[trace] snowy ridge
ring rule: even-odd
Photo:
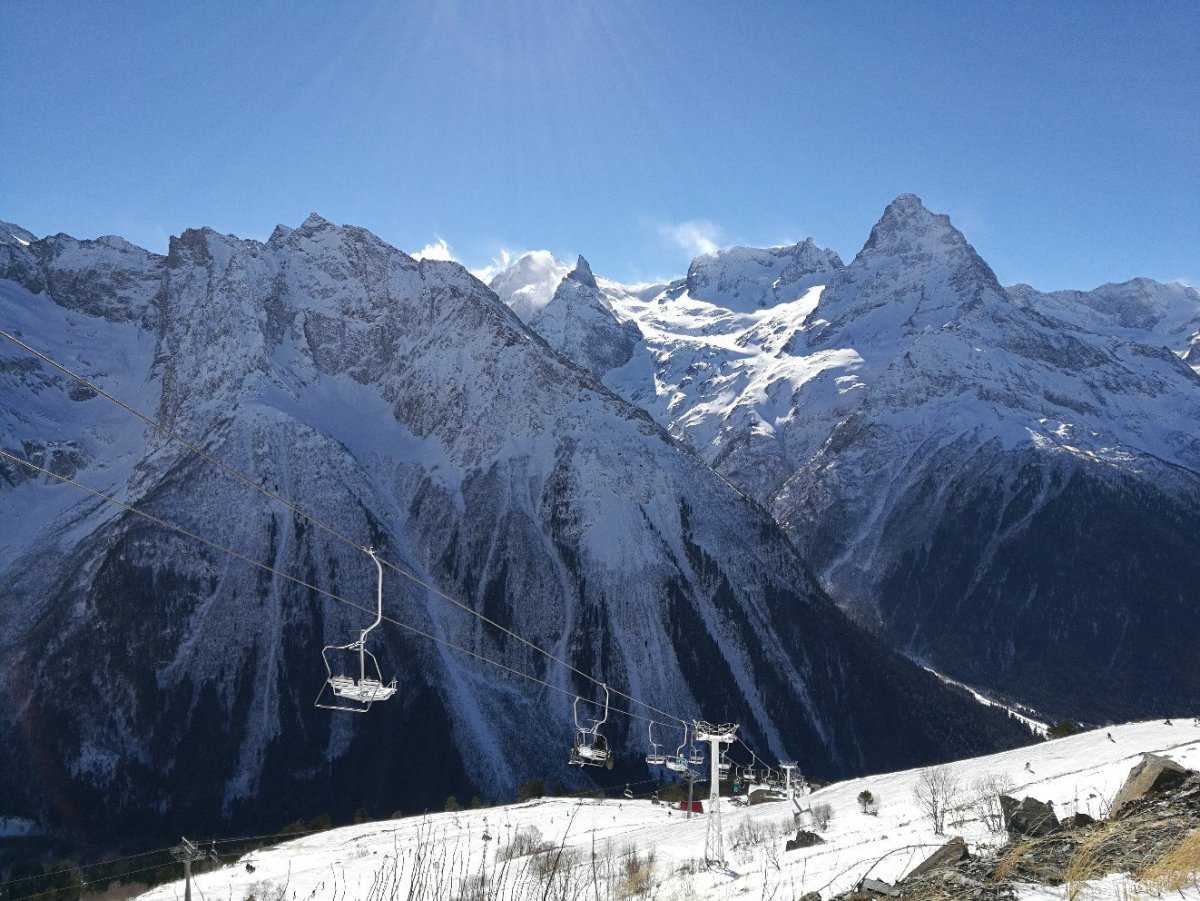
[[[652,297],[605,290],[614,312],[637,322],[655,371],[652,395],[641,380],[604,377],[607,385],[641,406],[741,489],[766,506],[815,565],[825,587],[853,615],[882,629],[896,645],[968,684],[990,687],[1062,716],[1102,719],[1157,712],[1181,695],[1200,703],[1200,678],[1169,661],[1185,659],[1200,630],[1190,597],[1200,572],[1200,388],[1200,292],[1143,278],[1086,292],[1042,294],[1024,285],[1005,289],[960,231],[909,193],[891,202],[850,265],[805,243],[810,272],[789,283],[806,290],[776,293],[778,251],[741,248],[697,258],[687,276]],[[1111,683],[1088,672],[1096,659],[1110,659]],[[1075,560],[1071,580],[1062,577],[1061,559]],[[1107,523],[1100,529],[1070,529],[1083,522]]]

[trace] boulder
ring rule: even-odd
[[[817,845],[824,844],[824,840],[817,834],[813,832],[801,829],[797,833],[795,838],[787,841],[785,845],[785,852],[810,847]]]
[[[1005,827],[1010,836],[1039,837],[1059,831],[1061,827],[1051,804],[1041,802],[1031,797],[1027,797],[1018,804],[1012,797],[1001,796],[1000,800],[1004,818]]]
[[[1165,791],[1182,785],[1191,774],[1189,770],[1169,758],[1147,753],[1138,764],[1132,768],[1125,782],[1113,801],[1108,818],[1117,820],[1128,805],[1149,795]]]
[[[969,852],[963,837],[954,837],[906,875],[905,880],[915,878],[945,866],[949,866],[969,858]]]
[[[898,889],[891,885],[880,880],[869,878],[865,878],[860,885],[860,892],[868,893],[872,895],[888,897],[899,897],[901,893]]]
[[[1080,812],[1065,818],[1061,822],[1062,829],[1075,829],[1094,824],[1096,822],[1094,818],[1085,813]]]
[[[749,794],[748,799],[749,805],[754,805],[779,801],[786,800],[786,795],[780,792],[770,789],[756,789]]]

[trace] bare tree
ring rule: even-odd
[[[976,817],[990,832],[1001,833],[1005,831],[1003,812],[999,800],[1000,796],[1010,794],[1015,784],[1006,774],[988,773],[974,780],[971,785],[969,803]]]
[[[945,827],[947,813],[958,804],[961,793],[961,782],[949,768],[941,766],[926,769],[921,772],[913,789],[913,796],[919,808],[930,817],[934,825],[935,834],[942,835]]]
[[[833,816],[833,810],[830,804],[826,803],[821,803],[812,807],[812,816],[815,828],[819,831],[824,831],[828,826]]]

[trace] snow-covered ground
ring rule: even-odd
[[[370,823],[331,830],[255,852],[195,880],[204,898],[217,899],[406,897],[414,872],[420,881],[412,897],[476,897],[465,890],[482,871],[498,891],[487,898],[543,897],[531,855],[502,862],[496,855],[519,833],[535,829],[552,852],[590,878],[595,853],[600,871],[616,873],[612,898],[631,886],[624,864],[635,852],[643,859],[655,855],[648,898],[795,898],[815,890],[825,898],[850,887],[867,874],[892,883],[943,843],[912,798],[920,769],[860,778],[825,787],[800,801],[804,806],[829,804],[833,818],[821,833],[826,844],[785,853],[782,844],[793,830],[793,806],[786,801],[744,807],[722,804],[728,871],[707,870],[702,866],[707,816],[686,819],[682,812],[644,800],[546,799],[494,808]],[[1200,727],[1189,718],[1170,725],[1160,721],[1113,727],[949,765],[966,790],[979,779],[1011,780],[1013,794],[1052,802],[1061,817],[1080,810],[1099,818],[1143,752],[1160,753],[1193,768],[1200,767]],[[990,833],[970,810],[952,817],[945,834],[964,836],[973,850],[1001,844],[1003,836]],[[1121,898],[1129,887],[1124,877],[1095,881],[1087,898]],[[173,901],[182,897],[183,885],[175,882],[142,895],[143,901]],[[876,816],[861,812],[856,797],[868,789],[880,805]],[[1064,889],[1031,888],[1021,896],[1031,899],[1065,898]],[[749,845],[743,839],[756,827],[767,837]]]

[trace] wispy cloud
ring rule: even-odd
[[[415,259],[422,260],[457,261],[449,245],[444,239],[438,237],[432,242],[427,244],[410,255]]]
[[[719,226],[708,220],[690,220],[678,223],[659,225],[660,236],[694,256],[715,252],[719,248],[722,231]]]
[[[497,256],[493,257],[489,264],[469,270],[475,277],[487,284],[498,273],[508,268],[511,264],[520,254],[505,248],[501,248]]]

